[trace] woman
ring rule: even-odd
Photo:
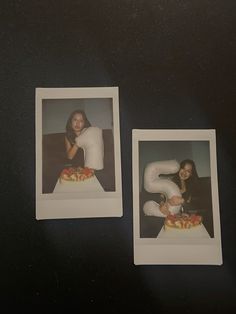
[[[72,112],[68,119],[66,126],[65,144],[66,150],[67,159],[68,159],[70,165],[78,167],[79,166],[83,167],[84,165],[84,153],[82,149],[77,145],[75,139],[84,132],[87,128],[91,126],[90,122],[88,120],[84,111],[82,110],[77,110]]]
[[[176,173],[172,179],[173,182],[176,183],[180,190],[182,197],[174,196],[170,199],[161,201],[160,205],[160,209],[162,213],[166,215],[170,214],[169,209],[169,205],[173,206],[178,205],[182,205],[184,211],[188,211],[191,210],[196,209],[197,202],[198,196],[198,175],[196,169],[195,163],[190,159],[186,159],[181,162],[179,171]]]

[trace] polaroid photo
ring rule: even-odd
[[[132,138],[133,142],[133,185],[134,261],[134,265],[151,264],[195,264],[222,265],[222,256],[220,222],[217,170],[216,143],[215,130],[133,130]]]
[[[36,209],[36,219],[41,219],[103,217],[119,217],[123,216],[122,201],[121,162],[120,143],[119,108],[118,87],[97,87],[95,88],[36,88]]]

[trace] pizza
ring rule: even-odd
[[[86,167],[84,168],[80,167],[74,168],[76,167],[70,167],[63,169],[63,170],[60,175],[60,179],[59,179],[61,183],[64,182],[78,182],[83,181],[90,178],[94,176],[94,170],[90,168]]]
[[[173,215],[175,214],[170,214],[165,218],[164,227],[166,229],[170,228],[181,229],[188,229],[201,225],[202,221],[202,216],[194,214],[179,214]]]

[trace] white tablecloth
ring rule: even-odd
[[[181,229],[171,228],[173,229],[168,228],[168,230],[165,230],[163,226],[157,237],[160,238],[210,238],[210,237],[204,225],[203,224],[199,225],[199,226],[188,229]]]
[[[54,193],[65,193],[84,192],[100,192],[98,191],[104,192],[104,190],[103,188],[96,177],[96,176],[91,177],[93,178],[85,179],[87,180],[77,182],[69,181],[65,183],[62,183],[58,180],[53,192]]]

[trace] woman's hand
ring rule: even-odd
[[[161,201],[160,206],[159,208],[162,213],[167,216],[170,215],[169,206],[167,202],[162,202]]]
[[[173,196],[169,199],[168,198],[168,202],[171,206],[175,206],[182,205],[184,203],[184,199],[180,196],[175,195]]]

